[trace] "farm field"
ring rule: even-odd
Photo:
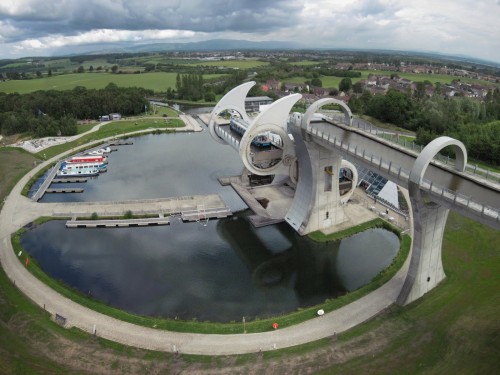
[[[158,92],[162,92],[166,91],[168,87],[175,88],[176,77],[177,73],[172,73],[156,72],[154,73],[130,74],[94,73],[76,73],[29,80],[16,80],[0,82],[0,92],[10,93],[17,92],[22,94],[40,90],[70,90],[78,86],[82,86],[88,89],[98,89],[106,87],[110,83],[114,83],[118,86],[125,87],[141,87]],[[209,76],[204,76],[204,78],[215,78],[222,75],[211,75]]]
[[[322,81],[322,87],[329,88],[336,88],[338,89],[340,81],[344,78],[343,77],[329,76],[320,76],[320,80]],[[288,78],[282,81],[289,83],[303,83],[307,80],[311,80],[303,76],[300,76],[296,77]],[[351,79],[353,84],[363,79],[366,79],[368,75],[366,75],[366,76],[362,74],[362,76],[358,78],[353,78]]]
[[[250,59],[246,60],[211,60],[209,61],[205,60],[193,62],[192,60],[184,63],[180,63],[180,65],[201,66],[212,66],[229,68],[242,69],[249,69],[269,65],[269,63],[261,61],[254,59]]]

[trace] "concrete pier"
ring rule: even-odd
[[[43,196],[50,185],[54,179],[60,167],[62,161],[58,161],[55,165],[50,171],[48,175],[42,184],[39,188],[37,192],[33,195],[31,199],[35,202],[39,201]]]
[[[47,190],[46,188],[46,193],[83,193],[85,189],[81,188],[48,188]]]
[[[170,225],[170,217],[158,217],[156,218],[125,219],[113,219],[91,220],[71,220],[66,222],[66,228],[107,228],[130,227],[152,226],[163,225]]]
[[[87,182],[88,179],[86,178],[54,178],[52,182],[53,183],[83,183]]]
[[[183,210],[181,213],[181,218],[183,222],[190,222],[207,220],[212,219],[218,219],[225,218],[232,215],[231,211],[226,207],[216,208],[212,208],[206,209],[202,207],[195,208],[197,209]]]

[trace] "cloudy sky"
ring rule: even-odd
[[[93,49],[101,44],[104,49],[108,43],[136,44],[166,42],[188,42],[220,38],[259,41],[295,41],[310,47],[335,48],[385,49],[427,51],[476,57],[500,63],[500,0],[233,0],[8,0],[0,0],[0,59],[70,53],[74,52],[76,47]]]

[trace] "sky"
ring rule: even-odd
[[[293,41],[310,48],[384,49],[410,51],[433,52],[455,55],[464,55],[500,63],[500,0],[239,0],[12,0],[0,0],[0,58],[12,58],[69,54],[86,47],[90,50],[105,48],[113,43],[125,45],[170,42],[181,43],[215,39],[241,39],[255,41]]]

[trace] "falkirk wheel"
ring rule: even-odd
[[[303,97],[299,94],[291,94],[274,102],[252,119],[245,109],[245,99],[254,82],[247,82],[231,90],[220,100],[212,111],[209,123],[209,130],[213,139],[219,143],[232,145],[237,151],[248,173],[259,176],[274,176],[273,184],[284,181],[296,191],[283,218],[301,235],[317,230],[331,227],[347,220],[343,207],[351,197],[357,184],[358,174],[355,166],[336,153],[321,146],[310,139],[303,129],[313,118],[316,112],[324,105],[332,104],[339,105],[344,115],[344,122],[351,123],[352,117],[350,109],[341,101],[332,98],[322,99],[312,104],[305,114],[294,113],[290,116],[290,111],[296,102]],[[226,111],[231,113],[237,118],[230,121],[238,122],[235,126],[241,138],[236,143],[230,133],[223,130],[224,126],[218,125],[216,119],[218,115]],[[342,188],[338,181],[344,177],[339,171],[346,171],[350,181],[349,188]],[[271,147],[264,149],[255,146],[264,138],[270,141]]]

